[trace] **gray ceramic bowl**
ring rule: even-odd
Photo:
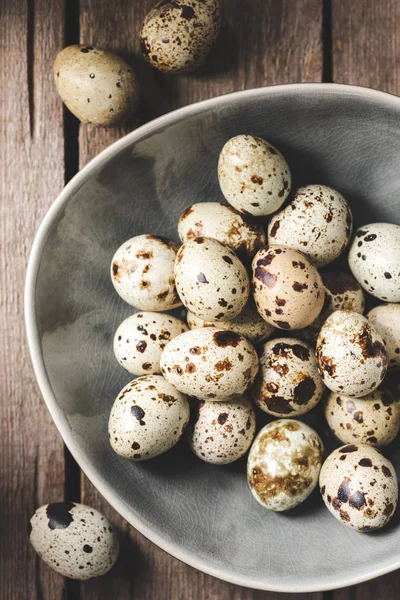
[[[376,534],[360,534],[341,525],[328,513],[315,493],[303,506],[284,515],[266,511],[252,498],[246,484],[245,461],[226,467],[214,467],[198,461],[182,444],[160,458],[134,465],[112,453],[107,437],[107,422],[111,405],[118,391],[130,378],[113,359],[112,338],[118,323],[132,311],[113,290],[109,275],[110,260],[116,248],[130,236],[149,232],[177,239],[177,219],[183,209],[193,202],[222,199],[216,173],[218,155],[226,139],[241,132],[265,136],[285,154],[294,174],[294,186],[310,183],[324,183],[339,189],[350,202],[358,224],[374,221],[399,222],[400,174],[400,98],[367,89],[335,85],[300,84],[245,91],[199,103],[164,116],[136,130],[104,151],[73,179],[51,207],[37,235],[30,260],[26,288],[26,322],[30,349],[39,385],[54,420],[69,449],[94,485],[123,517],[157,545],[187,563],[214,576],[250,587],[288,592],[321,590],[350,585],[400,567],[400,519]]]

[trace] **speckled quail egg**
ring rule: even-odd
[[[276,331],[274,327],[265,321],[259,314],[252,301],[248,303],[237,317],[229,321],[212,321],[201,319],[189,311],[187,313],[187,321],[190,329],[195,329],[207,327],[217,327],[223,329],[229,330],[244,336],[253,344],[259,343],[265,340],[269,337]]]
[[[384,340],[389,362],[387,367],[391,370],[396,370],[400,369],[400,304],[384,304],[374,308],[367,314],[367,318]]]
[[[316,351],[318,366],[325,384],[331,391],[338,392],[351,397],[362,397],[376,389],[384,378],[387,368],[387,352],[382,338],[364,316],[352,311],[340,310],[331,314],[325,322],[320,331],[317,342]]]
[[[329,426],[342,443],[366,443],[380,447],[384,447],[394,440],[400,430],[400,399],[396,400],[390,391],[381,387],[360,399],[348,397],[332,391],[327,398],[325,406],[325,416]]]
[[[272,246],[261,249],[254,258],[252,263],[253,279],[253,293],[255,302],[260,315],[269,323],[280,329],[299,329],[311,324],[318,316],[323,307],[325,294],[321,278],[315,267],[300,252],[284,247]]]
[[[366,444],[350,444],[337,449],[328,456],[323,465],[320,474],[320,488],[323,500],[331,514],[344,524],[360,531],[369,531],[383,527],[388,523],[395,511],[398,499],[398,486],[396,474],[393,465],[378,449]]]
[[[117,560],[119,549],[118,537],[109,522],[99,511],[86,505],[70,502],[60,502],[42,506],[36,510],[29,522],[29,538],[33,547],[43,561],[60,574],[73,579],[84,580],[103,575],[111,569]]]
[[[57,55],[53,69],[56,86],[61,98],[68,108],[78,119],[84,123],[107,127],[121,124],[129,120],[136,110],[139,103],[139,85],[135,74],[130,66],[119,56],[91,45],[73,45],[65,48]]]
[[[230,139],[224,146],[220,154],[218,166],[218,177],[222,193],[228,202],[241,213],[262,216],[270,214],[279,209],[289,194],[291,183],[291,174],[288,164],[280,152],[266,140],[248,135],[239,135]]]
[[[141,50],[144,57],[152,66],[163,72],[172,73],[179,73],[192,71],[198,68],[204,62],[219,34],[221,21],[219,0],[161,0],[150,11],[145,18],[140,35]]]
[[[232,249],[214,239],[199,237],[187,241],[180,248],[176,256],[175,269],[175,282],[178,293],[185,307],[199,317],[206,320],[226,321],[235,318],[242,310],[247,302],[250,289],[249,279],[245,268]]]
[[[352,231],[352,214],[346,201],[340,193],[329,187],[320,185],[311,185],[301,188],[297,191],[291,203],[271,218],[268,229],[268,243],[292,248],[303,252],[315,266],[321,267],[335,260],[343,251],[349,242]]]
[[[204,328],[191,330],[178,336],[168,344],[162,353],[160,362],[163,375],[174,386],[183,393],[203,400],[226,401],[242,395],[253,382],[258,370],[258,357],[256,351],[247,339],[237,333],[215,328]]]
[[[149,459],[164,453],[177,443],[184,431],[189,420],[189,404],[187,398],[160,375],[148,375],[136,379],[127,384],[121,391],[114,402],[109,419],[109,438],[113,450],[122,457],[137,461]]]
[[[114,255],[111,265],[111,279],[118,294],[129,304],[141,310],[156,311],[170,310],[181,305],[175,286],[174,266],[178,245],[171,241],[152,235],[139,235],[128,240],[121,245]]]
[[[213,238],[231,247],[242,260],[250,260],[258,250],[266,244],[266,235],[261,225],[241,214],[233,208],[224,204],[215,202],[205,202],[192,205],[185,210],[180,217],[178,224],[179,237],[183,243],[190,239],[197,237]]]
[[[176,336],[188,330],[187,325],[177,318],[167,314],[146,312],[140,312],[125,319],[118,328],[114,337],[114,353],[119,363],[131,374],[140,375],[160,373],[160,356],[167,343]]]
[[[276,416],[296,416],[306,413],[316,406],[321,399],[325,388],[318,370],[314,350],[309,346],[296,338],[277,338],[264,343],[260,360],[259,372],[251,392],[252,399],[261,410]]]
[[[376,223],[367,225],[358,229],[350,249],[348,258],[350,269],[362,287],[375,297],[388,302],[400,302],[400,225],[385,223]]]
[[[293,508],[305,500],[311,493],[318,483],[318,478],[322,462],[323,444],[317,433],[311,428],[300,421],[289,419],[283,419],[274,421],[265,426],[258,434],[250,450],[247,467],[247,478],[252,493],[256,500],[265,507],[275,511],[285,511]]]
[[[193,452],[202,460],[209,463],[222,465],[234,462],[244,455],[251,444],[254,437],[256,422],[254,409],[250,401],[244,396],[230,402],[214,402],[194,401],[190,423],[186,430],[186,437]]]

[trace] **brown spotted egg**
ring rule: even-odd
[[[187,325],[179,319],[168,314],[149,312],[139,312],[125,319],[118,328],[114,337],[114,353],[119,363],[130,373],[138,376],[140,375],[160,373],[160,359],[161,353],[169,341],[178,335],[188,330]]]
[[[221,21],[219,0],[160,0],[150,11],[145,18],[140,35],[140,43],[143,56],[151,65],[160,71],[173,74],[192,71],[198,68],[204,62],[219,34]]]
[[[383,340],[376,330],[363,315],[352,311],[340,310],[331,314],[325,322],[320,331],[317,342],[316,351],[318,366],[325,384],[330,390],[352,397],[362,397],[376,389],[381,383],[386,373],[387,367],[387,354]]]
[[[111,263],[111,278],[115,289],[125,302],[141,310],[156,311],[170,310],[181,305],[175,286],[174,266],[178,244],[155,235],[139,235],[124,242],[115,253]]]
[[[212,321],[201,319],[188,310],[187,315],[187,321],[190,329],[197,329],[207,327],[217,327],[223,329],[229,330],[244,336],[253,344],[259,343],[270,337],[276,330],[273,326],[266,322],[259,314],[253,302],[248,302],[240,314],[230,321]]]
[[[398,483],[394,468],[390,461],[377,449],[369,445],[357,443],[341,447],[330,454],[323,464],[320,475],[320,490],[325,504],[332,515],[345,525],[364,532],[381,528],[389,522],[395,511],[398,499]]]
[[[215,402],[193,401],[191,422],[186,430],[186,436],[190,447],[194,453],[202,460],[209,463],[222,465],[234,462],[244,455],[250,446],[254,437],[256,422],[254,409],[250,401],[244,396],[230,402]]]
[[[390,391],[382,387],[359,399],[340,395],[332,391],[327,398],[325,406],[325,416],[329,427],[342,443],[366,443],[383,448],[394,440],[400,429],[400,398],[396,400]]]
[[[29,522],[29,538],[33,547],[43,561],[56,571],[66,577],[79,580],[85,580],[103,575],[111,569],[117,560],[119,549],[119,544],[117,535],[110,523],[99,511],[86,505],[70,502],[60,502],[42,506],[36,510]]]
[[[289,247],[304,253],[315,266],[320,267],[333,261],[342,253],[349,242],[352,230],[352,214],[346,201],[340,193],[329,187],[320,185],[311,185],[298,189],[292,202],[281,211],[272,217],[268,229],[268,243]]]
[[[389,370],[396,370],[400,369],[400,304],[384,304],[374,308],[367,313],[367,318],[384,340],[389,361],[388,366]]]
[[[247,302],[250,289],[249,279],[245,268],[232,249],[214,239],[200,237],[189,240],[181,246],[176,256],[175,269],[175,282],[178,293],[185,307],[199,317],[206,320],[227,321],[232,319],[239,315]]]
[[[178,225],[178,234],[183,243],[190,239],[197,237],[213,238],[231,247],[242,260],[250,260],[260,248],[264,246],[266,242],[265,232],[261,226],[240,213],[230,206],[215,202],[206,202],[192,205],[185,210],[180,217]]]
[[[253,279],[253,292],[255,303],[260,314],[267,322],[280,329],[299,329],[310,325],[321,312],[324,302],[325,293],[321,278],[315,267],[300,252],[284,247],[272,246],[261,249],[254,258],[252,263]]]
[[[127,384],[118,395],[112,407],[108,426],[110,443],[114,451],[122,457],[137,461],[149,459],[164,453],[177,443],[184,431],[189,420],[189,406],[187,398],[160,375],[148,375],[136,379]]]
[[[350,269],[362,287],[375,297],[388,302],[400,302],[400,225],[385,223],[373,223],[362,227],[358,229],[350,249],[348,259]]]
[[[258,357],[256,351],[246,338],[233,332],[215,328],[204,328],[191,330],[176,337],[167,345],[161,356],[161,370],[166,380],[183,393],[204,400],[225,401],[233,399],[243,394],[254,381],[258,368]]]
[[[252,399],[260,409],[272,415],[284,417],[304,414],[314,408],[321,399],[325,388],[318,370],[314,350],[303,342],[294,338],[276,338],[264,344],[260,358],[260,368],[254,385],[251,390]]]
[[[266,140],[248,135],[239,135],[228,140],[221,151],[218,166],[218,177],[222,193],[228,202],[241,213],[257,216],[269,215],[279,209],[289,194],[291,183],[291,174],[288,164],[280,152]]]
[[[250,450],[247,466],[247,478],[252,493],[256,500],[265,507],[271,510],[280,511],[290,510],[305,500],[317,485],[322,462],[323,444],[317,433],[311,428],[300,421],[288,419],[274,421],[265,426],[258,434]]]

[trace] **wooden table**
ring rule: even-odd
[[[80,125],[63,107],[52,80],[52,64],[57,51],[69,43],[92,43],[118,51],[134,66],[142,83],[142,102],[135,126],[178,107],[235,90],[291,82],[343,82],[378,88],[400,95],[400,0],[222,0],[225,22],[213,60],[199,74],[177,77],[162,76],[143,63],[139,52],[138,29],[153,0],[1,0],[0,9],[1,70],[0,77],[1,154],[0,159],[1,211],[1,314],[3,329],[1,348],[0,466],[1,470],[0,512],[0,600],[60,600],[131,599],[144,600],[273,600],[279,594],[242,589],[207,576],[165,554],[124,522],[106,503],[81,472],[66,449],[42,401],[28,357],[23,322],[23,289],[26,263],[33,237],[43,216],[66,182],[95,155],[129,129],[104,130]],[[106,577],[81,584],[65,580],[37,559],[26,538],[27,521],[37,506],[64,498],[87,503],[103,511],[120,529],[123,555],[117,567]],[[292,595],[299,599],[332,600],[373,600],[399,598],[400,576],[399,572],[353,588],[322,594]]]

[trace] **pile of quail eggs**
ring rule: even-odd
[[[384,376],[400,367],[400,225],[376,222],[359,228],[352,239],[353,221],[350,207],[340,192],[323,185],[307,185],[291,194],[291,169],[280,152],[263,138],[240,134],[225,143],[219,157],[218,176],[221,192],[229,204],[209,202],[190,205],[179,218],[178,233],[181,244],[150,234],[137,236],[122,243],[111,261],[111,277],[116,291],[126,302],[140,311],[122,321],[114,336],[114,352],[119,364],[135,377],[116,397],[109,420],[109,440],[117,454],[134,462],[153,458],[174,446],[182,436],[198,459],[220,466],[240,459],[248,450],[247,477],[252,496],[266,508],[275,511],[290,510],[305,500],[318,484],[327,509],[341,522],[362,532],[386,526],[397,508],[398,486],[394,467],[380,450],[394,440],[400,429],[400,388]],[[326,457],[323,443],[316,431],[297,418],[319,406],[330,429],[342,445]],[[256,434],[256,411],[269,414],[270,422]],[[382,302],[363,316],[366,292]],[[349,272],[334,262],[348,248]],[[187,311],[186,322],[167,312],[183,305]],[[270,216],[266,231],[264,225],[265,217]]]

